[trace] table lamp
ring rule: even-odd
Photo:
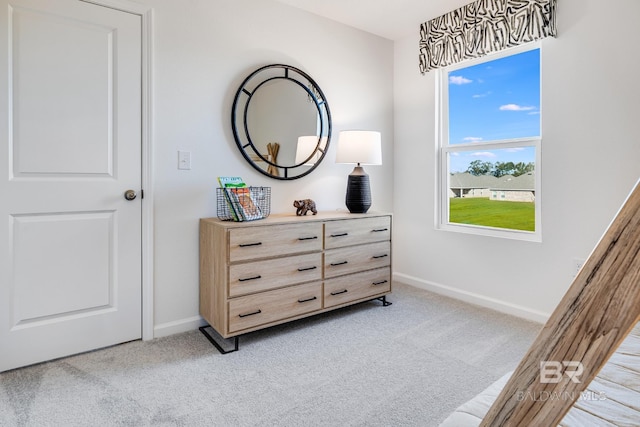
[[[374,131],[361,131],[351,130],[340,132],[337,147],[336,163],[340,163],[357,164],[348,178],[347,188],[345,201],[347,207],[351,213],[366,213],[371,205],[371,195],[369,177],[361,165],[382,165],[381,144],[381,136],[380,132]]]

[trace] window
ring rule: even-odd
[[[461,63],[439,70],[439,108],[440,116],[438,133],[440,200],[438,225],[441,229],[525,240],[540,241],[540,157],[541,135],[540,86],[540,48],[538,42],[519,48]]]

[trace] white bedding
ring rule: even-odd
[[[636,427],[640,426],[640,323],[638,323],[583,393],[563,419],[559,425],[563,427],[607,426],[623,426]],[[508,373],[471,400],[463,404],[442,423],[439,427],[477,427],[512,374]]]

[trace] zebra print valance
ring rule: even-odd
[[[478,57],[510,47],[550,36],[556,36],[556,24],[555,20],[556,0],[477,0],[472,3],[420,25],[420,70],[422,74],[430,70],[453,64],[466,59]]]

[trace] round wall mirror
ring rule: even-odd
[[[325,157],[331,137],[331,119],[329,107],[322,91],[312,78],[302,71],[294,67],[280,64],[274,64],[260,68],[252,73],[243,81],[235,95],[232,110],[232,126],[235,141],[245,159],[257,170],[263,174],[276,179],[289,180],[300,178],[312,172]]]

